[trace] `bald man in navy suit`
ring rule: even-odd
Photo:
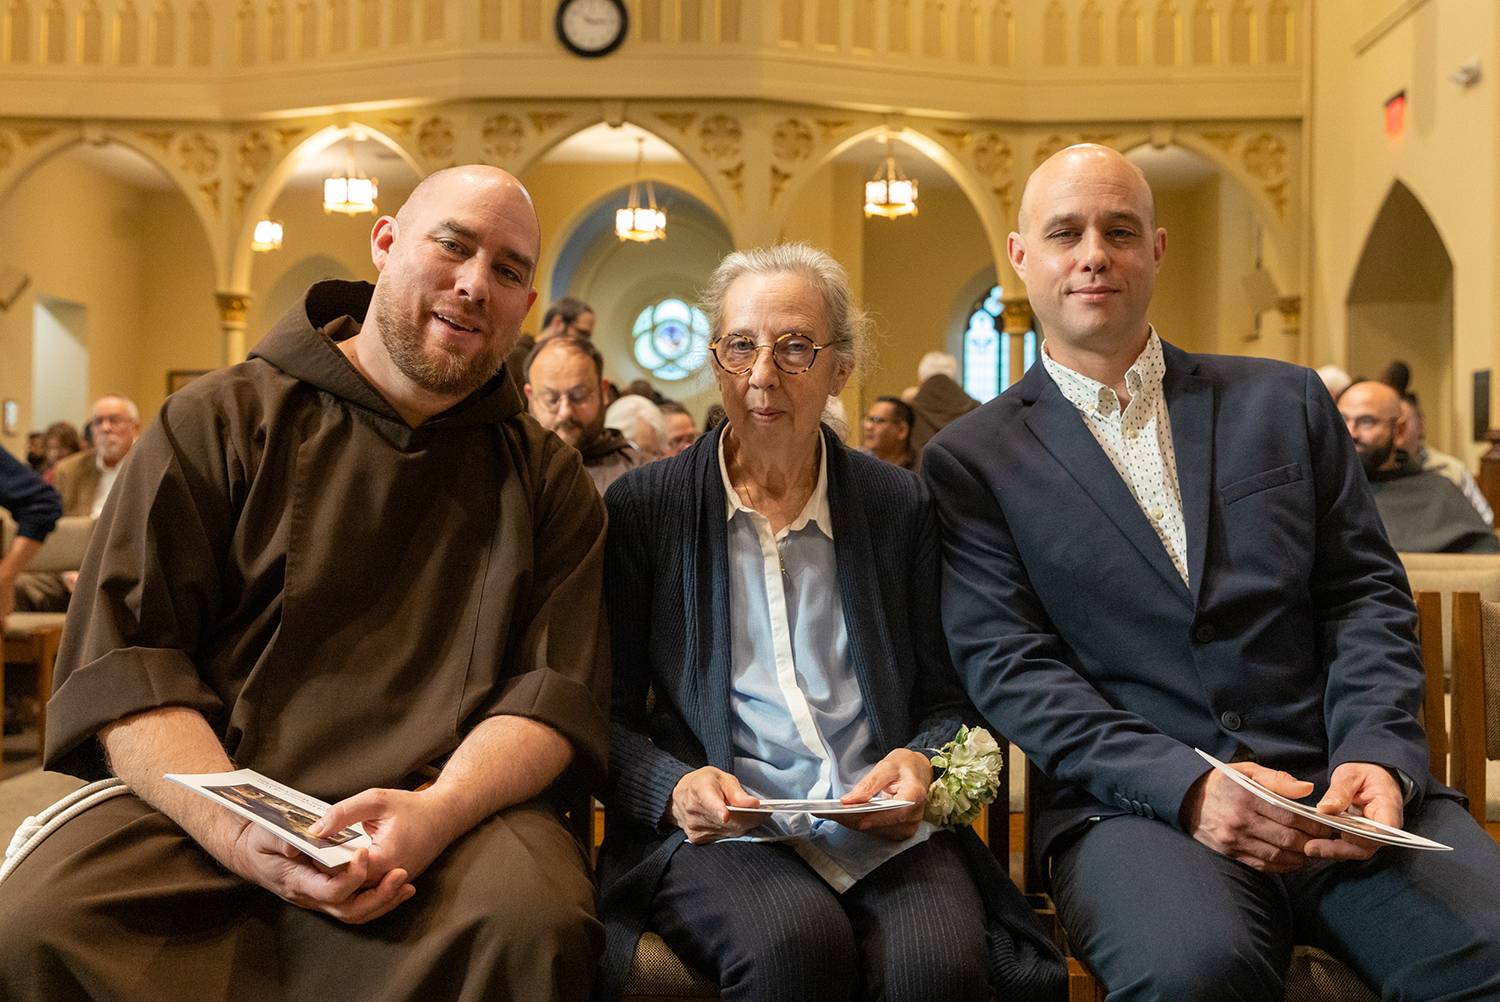
[[[1424,682],[1406,578],[1383,530],[1349,434],[1315,372],[1269,360],[1187,354],[1160,340],[1146,316],[1167,241],[1143,175],[1116,151],[1087,144],[1059,152],[1030,177],[1007,253],[1046,336],[1041,359],[1016,386],[939,433],[927,447],[922,467],[937,500],[945,538],[943,614],[955,663],[979,709],[1046,773],[1036,830],[1062,917],[1074,943],[1116,999],[1281,1000],[1293,943],[1313,943],[1340,958],[1387,998],[1500,999],[1500,849],[1465,813],[1460,796],[1428,777],[1428,749],[1418,717]],[[1369,817],[1454,846],[1453,853],[1379,847],[1260,801],[1206,765],[1199,747],[1274,790],[1333,814],[1355,807]]]

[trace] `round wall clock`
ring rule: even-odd
[[[564,46],[579,57],[603,57],[618,48],[624,40],[628,29],[628,14],[621,0],[563,0],[557,10],[555,26],[558,37]]]

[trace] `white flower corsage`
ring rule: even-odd
[[[925,820],[940,827],[956,827],[972,823],[980,815],[981,807],[994,801],[998,793],[1002,760],[1001,749],[992,735],[984,728],[972,728],[960,727],[955,739],[943,746],[931,760],[933,767],[944,770],[932,783],[928,791],[924,816]]]

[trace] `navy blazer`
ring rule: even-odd
[[[944,538],[943,616],[956,668],[981,712],[1051,778],[1041,794],[1037,833],[1043,850],[1087,820],[1129,812],[1177,824],[1185,794],[1207,767],[1194,746],[1225,760],[1252,760],[1326,787],[1329,772],[1343,762],[1367,761],[1401,769],[1424,795],[1430,784],[1426,740],[1418,718],[1425,680],[1414,632],[1416,616],[1402,567],[1387,540],[1350,436],[1321,380],[1309,369],[1263,359],[1189,354],[1166,344],[1164,381],[1185,520],[1190,588],[1184,583],[1147,517],[1079,414],[1040,363],[1001,396],[950,425],[927,446],[922,468],[937,501]]]
[[[601,915],[607,929],[596,998],[617,998],[660,875],[683,838],[682,830],[661,822],[678,779],[707,764],[732,773],[730,622],[726,495],[717,460],[722,425],[683,453],[624,473],[605,494],[611,524],[606,542],[605,595],[609,613],[614,671],[607,832],[600,859]],[[951,741],[962,723],[980,723],[949,662],[937,607],[941,556],[936,517],[929,494],[913,473],[846,448],[826,427],[824,434],[838,588],[848,636],[847,652],[879,751],[905,746],[924,751]],[[1066,975],[1062,960],[1030,909],[971,829],[964,829],[959,844],[984,898],[991,929],[991,957],[996,983],[1015,995],[1043,999],[1066,996]]]

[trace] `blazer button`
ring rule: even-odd
[[[1124,810],[1128,811],[1132,810],[1130,806],[1131,802],[1128,798],[1123,795],[1119,795],[1116,799],[1116,804]]]
[[[1220,719],[1222,724],[1226,729],[1233,730],[1238,730],[1242,725],[1242,720],[1240,716],[1237,712],[1231,710],[1223,712]]]
[[[1196,627],[1193,634],[1195,639],[1201,643],[1208,643],[1214,640],[1216,635],[1215,627],[1210,623],[1202,623]]]

